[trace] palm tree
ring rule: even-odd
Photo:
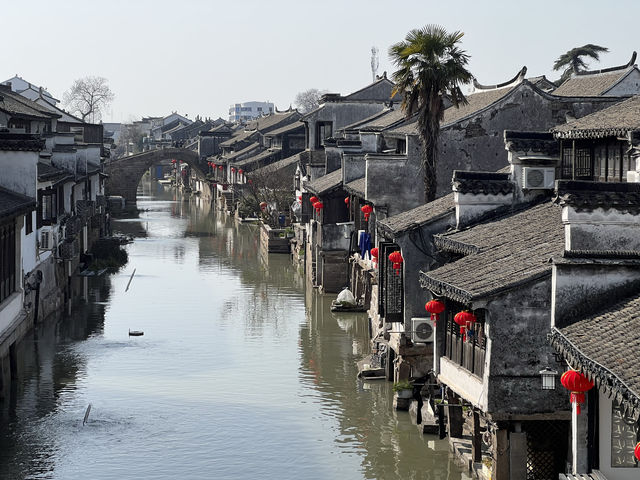
[[[443,119],[445,107],[444,97],[449,99],[455,107],[467,103],[460,86],[472,80],[472,75],[466,68],[469,57],[458,45],[463,35],[462,31],[449,33],[442,27],[437,25],[428,25],[420,29],[413,29],[406,36],[404,40],[391,46],[389,52],[391,59],[398,68],[391,78],[397,83],[393,94],[399,93],[403,94],[402,107],[407,118],[417,116],[418,130],[422,141],[423,155],[422,163],[425,189],[425,201],[435,200],[437,183],[436,171],[437,161],[437,146],[440,130],[440,123]]]
[[[578,73],[587,69],[587,65],[581,57],[589,57],[599,62],[599,54],[609,52],[608,48],[592,44],[588,44],[581,47],[576,47],[561,55],[554,63],[553,68],[556,71],[564,69],[560,82],[564,82],[573,73]]]

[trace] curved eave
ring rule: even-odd
[[[612,128],[610,129],[592,129],[570,130],[561,132],[557,130],[553,132],[555,138],[562,139],[593,139],[611,137],[616,137],[627,136],[628,132],[636,130],[632,128]]]
[[[612,399],[615,398],[621,405],[624,411],[624,414],[631,417],[637,422],[640,418],[640,395],[627,386],[625,382],[608,369],[583,354],[578,347],[574,344],[556,328],[552,327],[549,337],[550,343],[557,351],[563,355],[572,367],[585,375],[588,379],[594,383],[598,390]]]

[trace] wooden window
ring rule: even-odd
[[[332,122],[318,122],[316,125],[317,134],[316,137],[316,148],[324,147],[326,139],[331,138],[333,134],[332,129]]]
[[[561,173],[561,178],[566,179],[571,179],[573,175],[572,158],[572,148],[570,147],[566,148],[566,147],[562,150]]]
[[[465,308],[463,304],[447,300],[445,314],[445,326],[446,330],[444,356],[456,363],[478,377],[482,378],[484,374],[484,366],[486,355],[486,339],[484,315],[482,311],[474,311],[477,320],[467,332],[465,337],[460,331],[460,326],[455,323],[454,318],[456,314]]]
[[[32,233],[33,231],[33,227],[32,216],[33,212],[29,211],[25,216],[24,220],[25,224],[25,234],[28,235]]]
[[[396,153],[399,154],[406,154],[407,152],[407,144],[406,139],[398,139],[396,147]]]
[[[576,148],[575,155],[575,179],[591,180],[593,177],[593,164],[592,153],[591,148]]]
[[[379,246],[378,278],[379,288],[379,312],[384,318],[386,322],[404,322],[403,298],[403,271],[402,266],[398,274],[397,274],[388,258],[389,254],[396,250],[400,250],[396,244],[389,242],[382,242]]]
[[[15,222],[13,219],[8,223],[0,224],[0,303],[15,291],[16,277],[16,245]]]

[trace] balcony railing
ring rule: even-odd
[[[459,326],[450,320],[447,323],[445,352],[445,356],[471,373],[481,378],[483,378],[486,353],[486,339],[483,333],[483,325],[477,321],[473,326],[473,329],[468,332],[465,339],[463,335],[459,333]]]

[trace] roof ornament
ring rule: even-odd
[[[634,66],[637,58],[637,52],[633,50],[631,58],[628,63],[623,65],[597,70],[582,71],[573,73],[577,76],[589,75],[612,72],[619,70],[624,70]]]
[[[509,86],[513,86],[522,82],[525,78],[527,70],[527,66],[523,66],[521,70],[511,79],[505,82],[499,84],[491,85],[484,85],[479,83],[474,76],[473,80],[473,84],[474,90],[470,93],[475,93],[476,91],[491,90],[502,88]]]

